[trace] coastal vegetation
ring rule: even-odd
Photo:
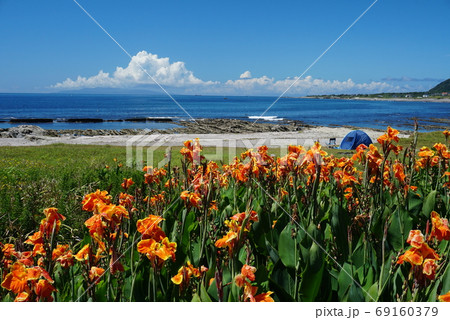
[[[450,102],[450,79],[447,79],[434,87],[427,91],[421,92],[389,92],[370,94],[342,94],[322,95],[306,96],[310,98],[335,99],[400,99],[415,99],[420,100],[425,99],[429,99],[446,101]]]
[[[444,92],[450,93],[450,79],[448,79],[440,83],[428,91],[428,93],[433,94],[441,94]]]
[[[287,154],[273,154],[264,145],[255,150],[239,150],[240,156],[217,163],[203,158],[210,150],[203,148],[198,140],[187,141],[183,148],[173,148],[169,154],[162,150],[155,155],[159,159],[167,158],[168,164],[160,169],[142,165],[139,169],[126,167],[126,150],[120,147],[55,145],[35,147],[0,147],[0,250],[1,276],[0,301],[17,301],[426,301],[449,300],[450,283],[449,250],[450,231],[447,220],[450,209],[449,132],[417,133],[409,139],[399,140],[397,130],[388,128],[375,145],[359,146],[355,152],[342,154],[342,150],[323,149],[318,143],[312,147],[290,146]]]

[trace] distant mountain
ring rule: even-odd
[[[138,87],[136,88],[88,88],[68,90],[64,90],[58,91],[58,93],[67,94],[145,94],[154,95],[165,94],[157,88],[146,88]]]
[[[440,83],[428,91],[428,93],[433,94],[440,94],[443,92],[450,92],[450,79],[448,79]]]

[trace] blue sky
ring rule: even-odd
[[[162,1],[137,0],[131,1],[79,0],[80,4],[133,56],[132,60],[71,0],[28,1],[0,0],[0,92],[53,92],[84,89],[108,88],[112,90],[141,88],[157,91],[148,76],[140,70],[140,65],[170,92],[200,94],[264,94],[277,95],[285,90],[373,1],[360,0],[276,1]],[[326,93],[425,90],[450,76],[450,43],[448,36],[450,29],[450,0],[432,0],[397,1],[379,0],[367,14],[316,64],[285,95],[295,95]]]

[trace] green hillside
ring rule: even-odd
[[[439,94],[443,92],[450,92],[450,79],[448,79],[440,83],[428,91],[428,93],[433,94]]]

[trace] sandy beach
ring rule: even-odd
[[[352,129],[340,127],[331,128],[318,126],[319,127],[309,127],[303,128],[299,131],[275,132],[254,132],[232,133],[169,133],[149,132],[145,134],[105,135],[95,135],[91,136],[64,134],[56,137],[52,136],[45,136],[43,130],[30,131],[26,134],[20,134],[15,137],[4,137],[0,138],[0,146],[36,146],[54,144],[101,145],[124,146],[139,146],[146,147],[154,145],[161,146],[182,146],[184,141],[192,139],[199,138],[203,146],[212,146],[225,147],[232,146],[250,148],[256,147],[262,145],[266,145],[270,147],[285,147],[289,145],[296,145],[311,146],[315,141],[319,141],[322,145],[327,146],[332,138],[336,139],[336,144],[339,145],[342,140]],[[374,140],[382,134],[381,131],[365,129],[363,130]],[[408,134],[401,134],[400,137],[408,137]]]

